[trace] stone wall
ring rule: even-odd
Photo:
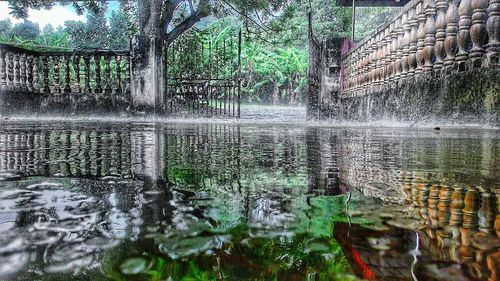
[[[433,77],[432,75],[422,76],[417,79],[407,80],[373,93],[352,97],[340,97],[323,112],[328,116],[352,120],[367,121],[376,120],[424,121],[428,120],[464,122],[471,123],[484,123],[498,126],[500,122],[500,69],[474,69],[463,72],[455,72],[443,77]]]

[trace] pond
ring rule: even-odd
[[[5,121],[0,124],[0,280],[167,280],[500,280],[500,134],[498,130],[452,129],[307,126],[296,124],[248,122],[112,122],[76,121],[33,122]]]

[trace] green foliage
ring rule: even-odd
[[[40,30],[39,25],[32,22],[28,20],[24,20],[23,22],[17,24],[12,28],[12,32],[23,39],[32,40],[36,38],[40,35]]]
[[[59,27],[55,28],[49,24],[41,32],[38,25],[26,20],[13,26],[9,20],[0,21],[0,42],[11,43],[29,49],[39,49],[39,46],[63,48],[110,48],[123,50],[129,48],[129,41],[133,31],[130,28],[131,24],[123,9],[113,12],[109,21],[109,27],[107,21],[105,5],[100,4],[100,8],[93,12],[93,10],[88,10],[86,22],[80,21],[66,21],[64,27]]]
[[[185,258],[173,259],[146,249],[140,244],[125,244],[125,248],[119,247],[105,254],[106,261],[104,271],[107,277],[113,280],[166,280],[282,280],[284,278],[291,278],[304,281],[309,276],[315,276],[315,280],[358,280],[350,274],[350,267],[339,245],[332,235],[315,237],[309,233],[299,234],[289,237],[264,238],[260,237],[248,237],[248,227],[240,224],[227,231],[233,239],[218,247],[207,250],[211,253],[197,253]],[[171,241],[168,243],[186,243],[186,239],[178,238],[177,242],[172,240],[177,238],[165,237],[155,242],[161,249],[161,241]],[[210,235],[212,231],[208,231],[205,235]],[[195,249],[196,245],[191,245],[191,249]]]
[[[117,11],[113,11],[111,15],[110,22],[109,35],[110,39],[109,46],[112,49],[116,49],[123,50],[129,48],[129,44],[131,33],[130,35],[129,28],[130,24],[126,15],[121,9]]]
[[[107,48],[110,44],[109,29],[107,25],[106,14],[106,9],[102,8],[96,13],[87,13],[87,22],[75,21],[66,21],[66,30],[70,39],[71,44],[75,44],[71,47],[92,48]]]

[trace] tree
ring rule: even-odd
[[[39,25],[32,22],[28,20],[25,20],[21,23],[15,24],[12,30],[13,34],[16,36],[23,38],[23,39],[32,40],[36,38],[40,35],[40,30]]]
[[[128,19],[125,13],[121,10],[117,11],[113,11],[110,20],[110,40],[109,47],[112,49],[128,49],[129,47],[130,36],[131,36],[130,32]]]
[[[12,29],[12,25],[9,19],[5,19],[7,20],[1,20],[0,23],[0,36],[3,37],[10,37],[11,35]]]
[[[210,0],[143,0],[139,1],[127,0],[121,0],[123,6],[134,12],[139,35],[150,37],[163,38],[168,45],[203,18],[213,13],[217,13],[219,9],[226,9],[231,2],[239,9],[239,13],[248,16],[259,11],[259,17],[267,18],[284,6],[288,5],[289,0],[220,0],[216,1]],[[49,9],[58,3],[67,5],[68,1],[56,0],[33,0],[27,1],[9,0],[10,7],[12,11],[11,14],[19,18],[27,18],[29,8],[40,9],[44,8]],[[70,0],[72,4],[79,13],[83,13],[86,9],[97,15],[104,7],[102,1],[92,0]]]
[[[106,14],[106,7],[104,6],[95,11],[89,11],[87,14],[87,22],[77,21],[65,21],[66,31],[69,35],[70,41],[74,47],[101,48],[105,48],[109,47],[109,29],[107,25]]]
[[[66,21],[65,24],[65,30],[68,35],[70,43],[71,46],[76,47],[81,46],[85,46],[86,44],[86,37],[87,39],[86,32],[87,28],[85,23],[81,21]]]

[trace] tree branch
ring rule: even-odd
[[[204,14],[199,11],[197,11],[189,16],[189,17],[182,22],[166,35],[166,42],[167,46],[174,41],[182,34],[190,28],[205,16]]]
[[[188,2],[191,14],[195,13],[195,12],[192,0],[187,0]]]
[[[162,26],[162,30],[167,31],[168,26],[171,22],[175,11],[180,4],[186,0],[168,0],[170,1],[166,1],[165,5],[163,8],[161,20]]]

